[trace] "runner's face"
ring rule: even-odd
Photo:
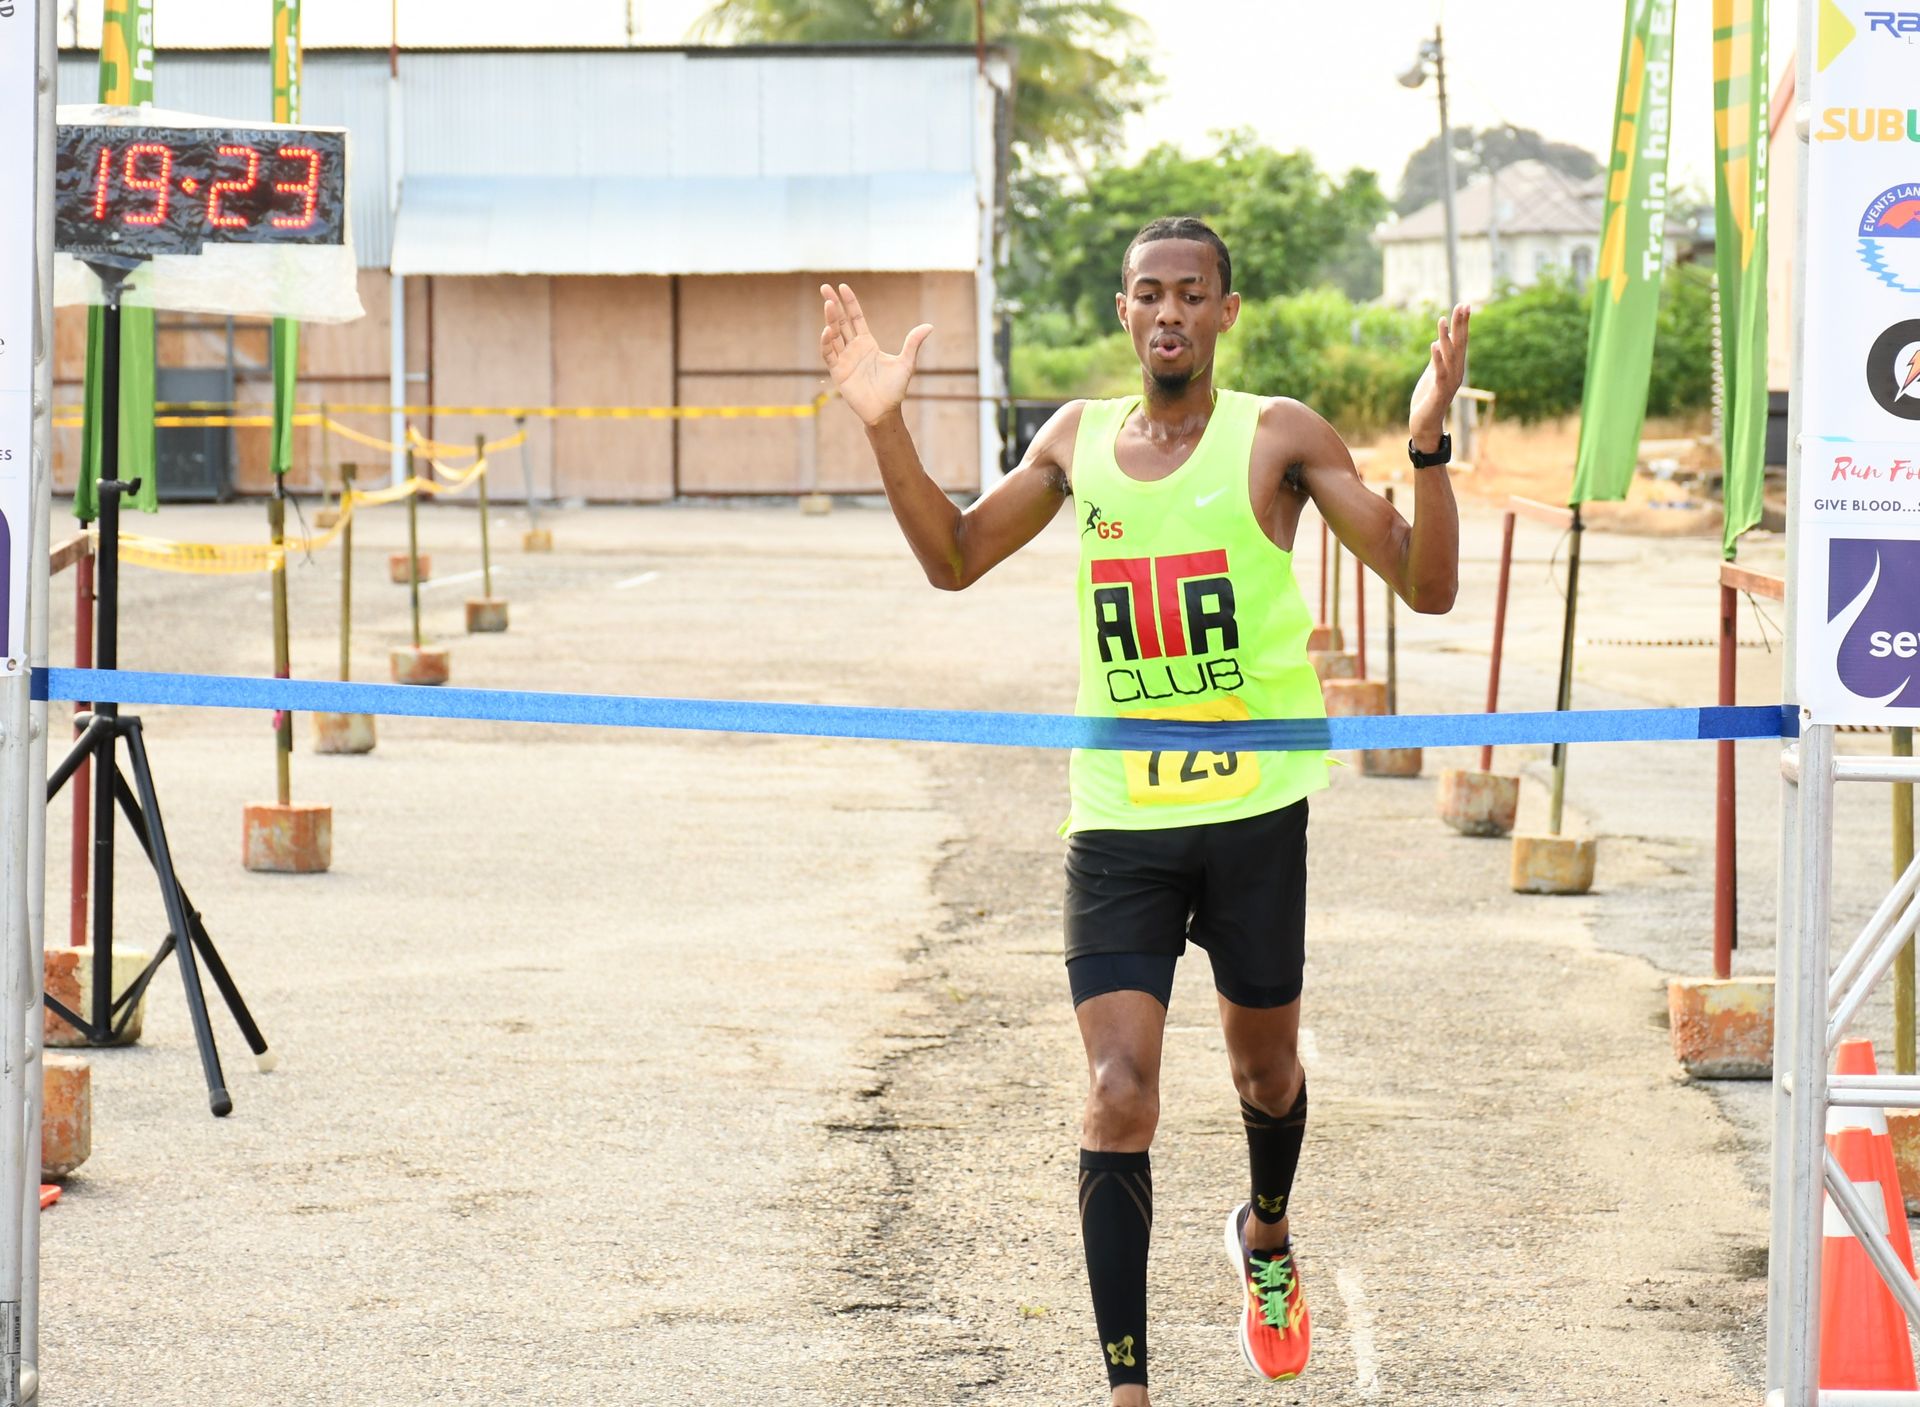
[[[1217,255],[1213,247],[1201,241],[1169,239],[1144,244],[1134,251],[1125,290],[1117,296],[1116,307],[1144,370],[1162,389],[1177,392],[1211,369],[1218,334],[1234,325],[1241,298],[1222,289]]]

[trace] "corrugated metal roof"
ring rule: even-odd
[[[311,125],[347,127],[349,134],[350,215],[357,263],[364,268],[385,267],[391,250],[391,223],[387,190],[386,92],[387,66],[384,57],[309,54],[303,65],[303,120]],[[263,52],[198,53],[186,58],[163,49],[155,66],[155,106],[238,122],[271,121],[271,82],[268,60]],[[67,51],[59,62],[58,101],[63,104],[91,104],[98,101],[97,56]]]
[[[401,56],[408,176],[567,175],[613,177],[871,174],[974,170],[974,65],[969,57],[927,55],[910,64],[872,55],[737,54],[725,60],[661,50],[568,53],[414,53]]]
[[[976,69],[972,51],[944,45],[607,50],[403,50],[400,57],[405,207],[417,191],[449,178],[576,178],[594,192],[550,195],[559,206],[579,210],[631,208],[633,182],[646,182],[648,210],[682,209],[736,258],[771,268],[764,238],[744,241],[724,228],[733,211],[789,211],[791,231],[811,252],[777,261],[784,268],[897,268],[904,249],[935,251],[940,261],[911,267],[974,269],[979,225],[975,170],[992,168],[991,153],[977,154]],[[350,129],[353,238],[362,267],[385,267],[395,243],[388,210],[386,51],[309,49],[305,64],[304,120]],[[240,120],[265,120],[271,108],[267,61],[261,51],[161,51],[155,68],[156,102],[163,107]],[[869,265],[847,257],[813,260],[828,244],[813,223],[813,179],[827,177],[865,204],[867,232],[843,232],[831,249],[885,247]],[[96,100],[96,54],[69,50],[60,60],[60,102]],[[452,197],[445,186],[433,209],[419,210],[417,240],[438,229]],[[958,222],[937,236],[917,228],[921,209],[937,209]],[[437,233],[417,250],[473,249],[475,241]],[[676,178],[710,187],[675,196],[660,183]],[[639,257],[610,251],[593,257],[609,269]],[[518,235],[501,235],[503,256],[522,257]],[[941,177],[930,186],[880,179],[928,175]],[[970,252],[958,263],[948,251],[963,244]],[[727,188],[728,180],[772,183]],[[496,190],[489,202],[511,204]]]
[[[407,182],[393,253],[393,268],[401,274],[711,274],[851,270],[873,271],[974,270],[978,257],[978,206],[971,174],[599,180],[574,176],[416,177]]]

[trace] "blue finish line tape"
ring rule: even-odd
[[[1049,714],[884,708],[395,685],[228,676],[54,668],[34,674],[35,699],[340,713],[1066,749],[1240,751],[1303,751],[1567,743],[1777,739],[1798,735],[1796,711],[1779,705],[1760,706],[1274,720],[1205,723],[1087,718]]]

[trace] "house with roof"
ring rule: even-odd
[[[1528,288],[1554,268],[1571,276],[1581,287],[1592,277],[1598,254],[1605,199],[1605,172],[1581,181],[1541,160],[1518,161],[1474,180],[1456,193],[1460,298],[1476,304],[1490,300],[1501,287]],[[1445,203],[1437,200],[1375,233],[1384,260],[1382,301],[1402,308],[1444,307],[1448,300]],[[1666,259],[1671,263],[1688,241],[1675,221],[1666,233]]]

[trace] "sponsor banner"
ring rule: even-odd
[[[1673,43],[1674,0],[1628,0],[1617,95],[1614,145],[1593,294],[1593,306],[1572,503],[1624,499],[1633,475],[1644,418],[1664,260]]]
[[[1724,374],[1724,549],[1730,557],[1739,536],[1761,521],[1767,413],[1768,121],[1770,106],[1767,0],[1714,0],[1717,230],[1726,232],[1716,247]],[[1920,220],[1915,220],[1913,233],[1920,236]]]
[[[1797,392],[1803,400],[1799,496],[1789,515],[1798,541],[1796,686],[1809,722],[1868,724],[1920,724],[1920,106],[1920,0],[1905,8],[1861,0],[1819,0],[1810,106],[1804,358]]]
[[[0,673],[15,673],[24,666],[27,547],[31,534],[33,339],[35,288],[35,155],[37,148],[37,0],[12,0],[0,4],[0,131],[12,135],[0,143],[0,250],[7,254],[0,262]]]

